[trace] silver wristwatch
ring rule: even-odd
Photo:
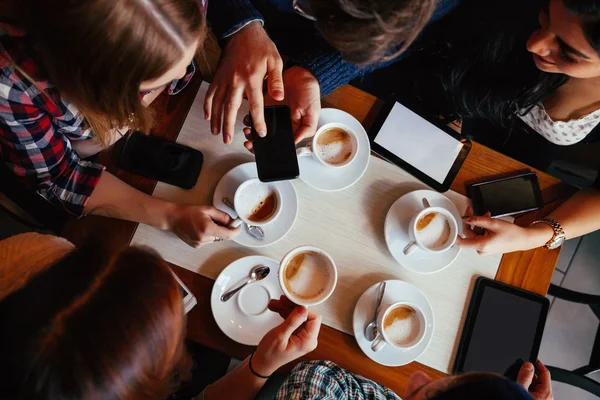
[[[548,225],[553,228],[554,232],[553,236],[543,247],[550,250],[555,249],[559,247],[563,244],[566,239],[565,233],[560,224],[556,221],[550,218],[543,218],[533,222],[530,226],[540,223],[544,223]]]

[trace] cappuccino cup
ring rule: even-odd
[[[352,163],[358,154],[359,144],[357,135],[347,126],[341,123],[334,122],[323,125],[314,136],[310,145],[297,149],[298,156],[312,156],[323,165],[330,168],[342,168]]]
[[[408,230],[411,240],[403,250],[404,254],[408,256],[418,249],[431,253],[441,253],[446,251],[453,247],[457,239],[458,228],[457,221],[451,212],[444,208],[427,206],[413,217],[410,222]],[[430,205],[425,198],[423,199],[424,204]]]
[[[423,312],[416,304],[408,302],[397,302],[381,307],[377,319],[377,327],[378,335],[373,342],[371,346],[372,351],[377,352],[381,350],[387,345],[400,349],[407,350],[413,348],[422,342],[427,329],[427,321]]]
[[[332,258],[324,251],[316,247],[310,246],[302,246],[292,250],[283,257],[279,267],[279,282],[282,291],[289,300],[296,304],[304,306],[313,306],[321,303],[328,299],[334,291],[337,281],[337,268]]]
[[[274,184],[261,182],[258,178],[252,178],[242,183],[236,190],[233,201],[235,210],[238,215],[239,219],[249,225],[262,226],[272,222],[280,214],[282,207],[282,197],[280,191]]]

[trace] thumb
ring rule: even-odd
[[[525,389],[528,390],[533,381],[535,373],[533,364],[529,362],[525,362],[521,367],[518,374],[516,382]]]
[[[280,326],[281,332],[285,339],[287,340],[301,325],[307,321],[308,311],[306,307],[303,306],[299,306],[294,309]]]

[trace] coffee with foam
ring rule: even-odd
[[[343,128],[333,127],[320,133],[317,138],[315,151],[319,157],[325,162],[332,165],[343,165],[350,162],[355,152],[352,135],[344,130]]]
[[[283,282],[287,291],[292,295],[303,301],[312,301],[317,300],[327,294],[331,287],[333,278],[329,266],[329,261],[324,255],[314,251],[304,251],[293,255],[284,267]]]
[[[418,241],[424,246],[432,250],[434,250],[442,248],[449,242],[452,230],[449,222],[446,216],[438,212],[433,211],[424,215],[417,221],[416,225],[415,234]]]
[[[409,346],[416,341],[421,333],[421,323],[418,317],[416,310],[407,305],[398,305],[390,310],[386,315],[383,322],[383,327],[385,334],[390,342],[399,347],[404,347]]]

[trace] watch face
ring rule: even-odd
[[[563,244],[565,240],[565,236],[563,235],[559,235],[561,236],[556,237],[552,243],[548,246],[548,249],[555,249],[559,247]]]

